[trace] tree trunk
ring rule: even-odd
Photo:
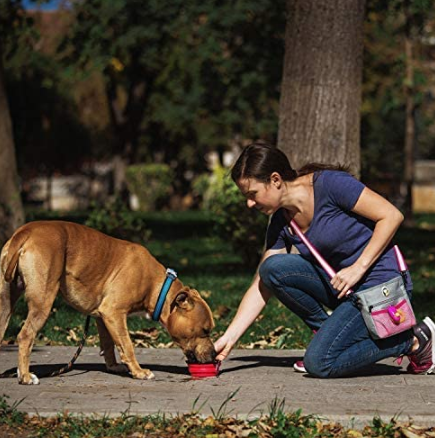
[[[293,166],[297,169],[309,162],[321,162],[331,164],[346,164],[350,166],[353,173],[358,176],[360,169],[360,115],[363,47],[363,29],[365,0],[287,0],[286,46],[280,106],[279,133],[278,146],[288,155]]]
[[[405,95],[406,117],[404,152],[404,200],[403,211],[405,218],[405,225],[409,226],[413,226],[413,203],[412,190],[414,182],[414,154],[415,132],[415,115],[414,92],[414,79],[413,56],[412,29],[412,17],[409,0],[404,2],[405,14],[405,40],[406,72],[404,88]]]
[[[16,228],[24,223],[24,214],[19,187],[14,145],[12,126],[4,83],[4,77],[1,48],[0,49],[0,246],[1,248]]]

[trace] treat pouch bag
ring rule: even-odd
[[[367,327],[371,335],[375,339],[381,339],[389,337],[409,329],[416,324],[416,319],[406,290],[402,276],[398,276],[387,282],[371,288],[360,291],[355,294],[357,298],[357,302]]]

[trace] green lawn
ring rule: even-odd
[[[234,315],[243,294],[250,283],[254,272],[244,267],[240,258],[234,252],[229,242],[224,242],[213,235],[213,229],[210,217],[198,212],[184,213],[155,213],[144,216],[145,223],[152,231],[152,236],[147,246],[156,258],[163,264],[176,270],[184,284],[197,288],[208,302],[215,316],[216,328],[212,336],[216,339],[224,331]],[[435,315],[435,215],[427,215],[419,218],[418,225],[414,229],[401,229],[397,239],[409,264],[414,280],[414,302],[416,313],[420,317],[430,314]],[[272,348],[305,348],[311,337],[311,333],[301,322],[276,300],[272,299],[259,319],[240,340],[239,347]],[[38,337],[37,344],[76,345],[85,321],[85,317],[64,304],[61,298],[58,298],[48,322]],[[160,325],[139,317],[131,317],[128,322],[136,346],[170,346],[170,339]],[[20,300],[7,332],[6,339],[11,340],[15,339],[26,313],[25,301]],[[96,330],[93,323],[87,345],[97,344]]]

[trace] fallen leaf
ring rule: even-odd
[[[358,438],[363,437],[362,433],[358,431],[352,429],[347,431],[346,436],[350,438]]]
[[[200,292],[201,297],[205,299],[209,298],[212,294],[212,292],[208,290],[207,291],[203,290],[201,291]]]
[[[231,310],[228,306],[223,305],[219,305],[213,313],[213,317],[216,319],[220,319],[225,317],[228,315]]]
[[[408,429],[404,428],[401,428],[401,430],[402,434],[406,436],[408,438],[418,438],[421,436],[417,434]]]

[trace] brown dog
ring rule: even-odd
[[[161,289],[166,277],[166,269],[142,246],[110,237],[88,227],[64,221],[42,221],[28,223],[17,230],[3,248],[1,256],[0,303],[0,344],[3,338],[14,306],[20,294],[24,290],[28,308],[27,318],[17,338],[19,346],[18,374],[19,384],[39,384],[38,378],[29,372],[29,358],[36,335],[46,322],[58,291],[72,307],[85,314],[96,317],[101,346],[108,370],[116,372],[125,371],[125,366],[116,363],[114,344],[118,349],[121,360],[127,367],[133,377],[139,379],[149,379],[154,377],[152,371],[139,367],[127,327],[127,315],[139,311],[153,312]],[[177,345],[179,345],[189,360],[204,363],[213,361],[216,354],[209,335],[214,326],[212,314],[208,306],[196,290],[185,286],[176,278],[170,288],[159,319]]]

